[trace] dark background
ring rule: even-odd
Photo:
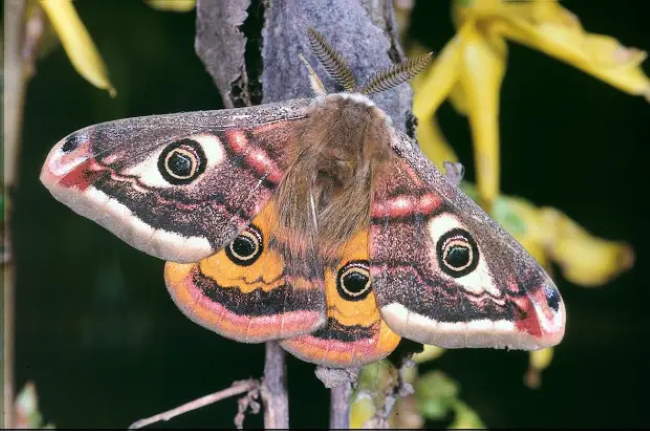
[[[15,197],[14,233],[17,271],[17,303],[16,376],[18,389],[28,380],[36,382],[43,416],[60,427],[125,427],[136,419],[154,414],[229,385],[233,380],[261,375],[264,345],[246,345],[226,340],[190,322],[173,305],[162,282],[163,262],[140,253],[54,200],[38,181],[39,169],[50,147],[68,133],[94,123],[130,116],[220,108],[219,95],[193,50],[195,13],[177,14],[154,11],[139,1],[84,1],[75,3],[106,61],[119,96],[115,99],[89,85],[74,71],[60,48],[39,62],[26,99],[20,185]],[[616,427],[649,425],[650,349],[649,223],[646,210],[650,111],[644,98],[625,94],[569,66],[534,51],[511,43],[507,72],[503,86],[501,119],[503,192],[561,209],[597,236],[628,241],[636,249],[636,267],[601,288],[581,288],[557,277],[568,311],[567,333],[539,390],[530,390],[521,382],[528,363],[526,353],[489,350],[455,350],[420,369],[439,368],[461,383],[462,396],[490,427]],[[626,45],[650,49],[649,2],[639,1],[568,1],[563,4],[578,15],[588,31],[613,35]],[[329,395],[313,374],[313,366],[288,357],[292,426],[313,427],[327,425]],[[453,34],[447,2],[418,2],[410,34],[438,52]],[[183,416],[161,426],[231,427],[237,404],[231,399]],[[473,177],[468,123],[446,103],[439,112],[443,130]],[[261,425],[261,418],[249,415],[246,425]]]

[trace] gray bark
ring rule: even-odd
[[[250,5],[250,0],[198,0],[196,10],[197,15],[196,28],[195,49],[220,92],[224,106],[229,108],[252,105],[247,91],[248,83],[244,59],[246,40],[240,28],[248,15],[247,10]]]
[[[287,388],[285,354],[278,343],[274,342],[266,342],[266,352],[264,374],[261,390],[261,394],[264,405],[264,424],[266,429],[285,429],[289,428],[289,417],[288,410],[289,402]]]
[[[196,50],[219,90],[225,107],[249,106],[259,100],[266,103],[313,96],[306,69],[299,59],[299,54],[304,55],[321,78],[330,92],[340,91],[310,51],[307,39],[307,29],[311,27],[322,33],[335,49],[342,53],[359,81],[363,82],[373,73],[403,59],[403,54],[399,44],[391,0],[385,0],[219,0],[197,0],[197,19]],[[393,89],[373,96],[374,102],[391,117],[398,130],[412,135],[411,91],[407,83]]]

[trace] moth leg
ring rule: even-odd
[[[298,54],[300,59],[304,64],[307,70],[309,77],[310,83],[312,90],[316,96],[326,96],[327,92],[323,83],[318,76],[309,63],[302,54]]]
[[[460,163],[456,162],[445,161],[443,164],[445,168],[445,177],[451,184],[455,186],[459,186],[459,185],[462,180],[464,176],[465,170],[464,166]]]

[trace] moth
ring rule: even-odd
[[[195,322],[226,337],[243,342],[281,341],[282,347],[303,360],[332,367],[360,366],[391,354],[402,337],[447,348],[476,347],[536,349],[557,344],[564,335],[565,309],[560,293],[543,269],[503,230],[445,176],[400,151],[411,142],[371,100],[370,95],[404,83],[423,68],[429,58],[411,59],[372,76],[365,84],[359,85],[346,62],[315,30],[308,31],[311,48],[323,66],[346,91],[329,95],[312,69],[309,75],[317,97],[251,107],[131,118],[90,126],[65,137],[50,150],[39,178],[54,197],[145,253],[166,260],[164,279],[172,298],[181,311]],[[434,173],[425,179],[424,170]]]

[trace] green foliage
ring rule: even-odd
[[[415,393],[419,410],[425,418],[434,421],[443,421],[451,415],[454,416],[449,428],[485,428],[484,424],[478,415],[472,408],[459,398],[459,388],[457,383],[441,371],[435,370],[422,375],[415,383]]]
[[[39,429],[55,429],[55,425],[50,423],[45,424],[42,415],[39,410],[38,405],[38,399],[35,384],[29,381],[23,388],[18,395],[15,402],[15,418],[14,423],[18,428]]]

